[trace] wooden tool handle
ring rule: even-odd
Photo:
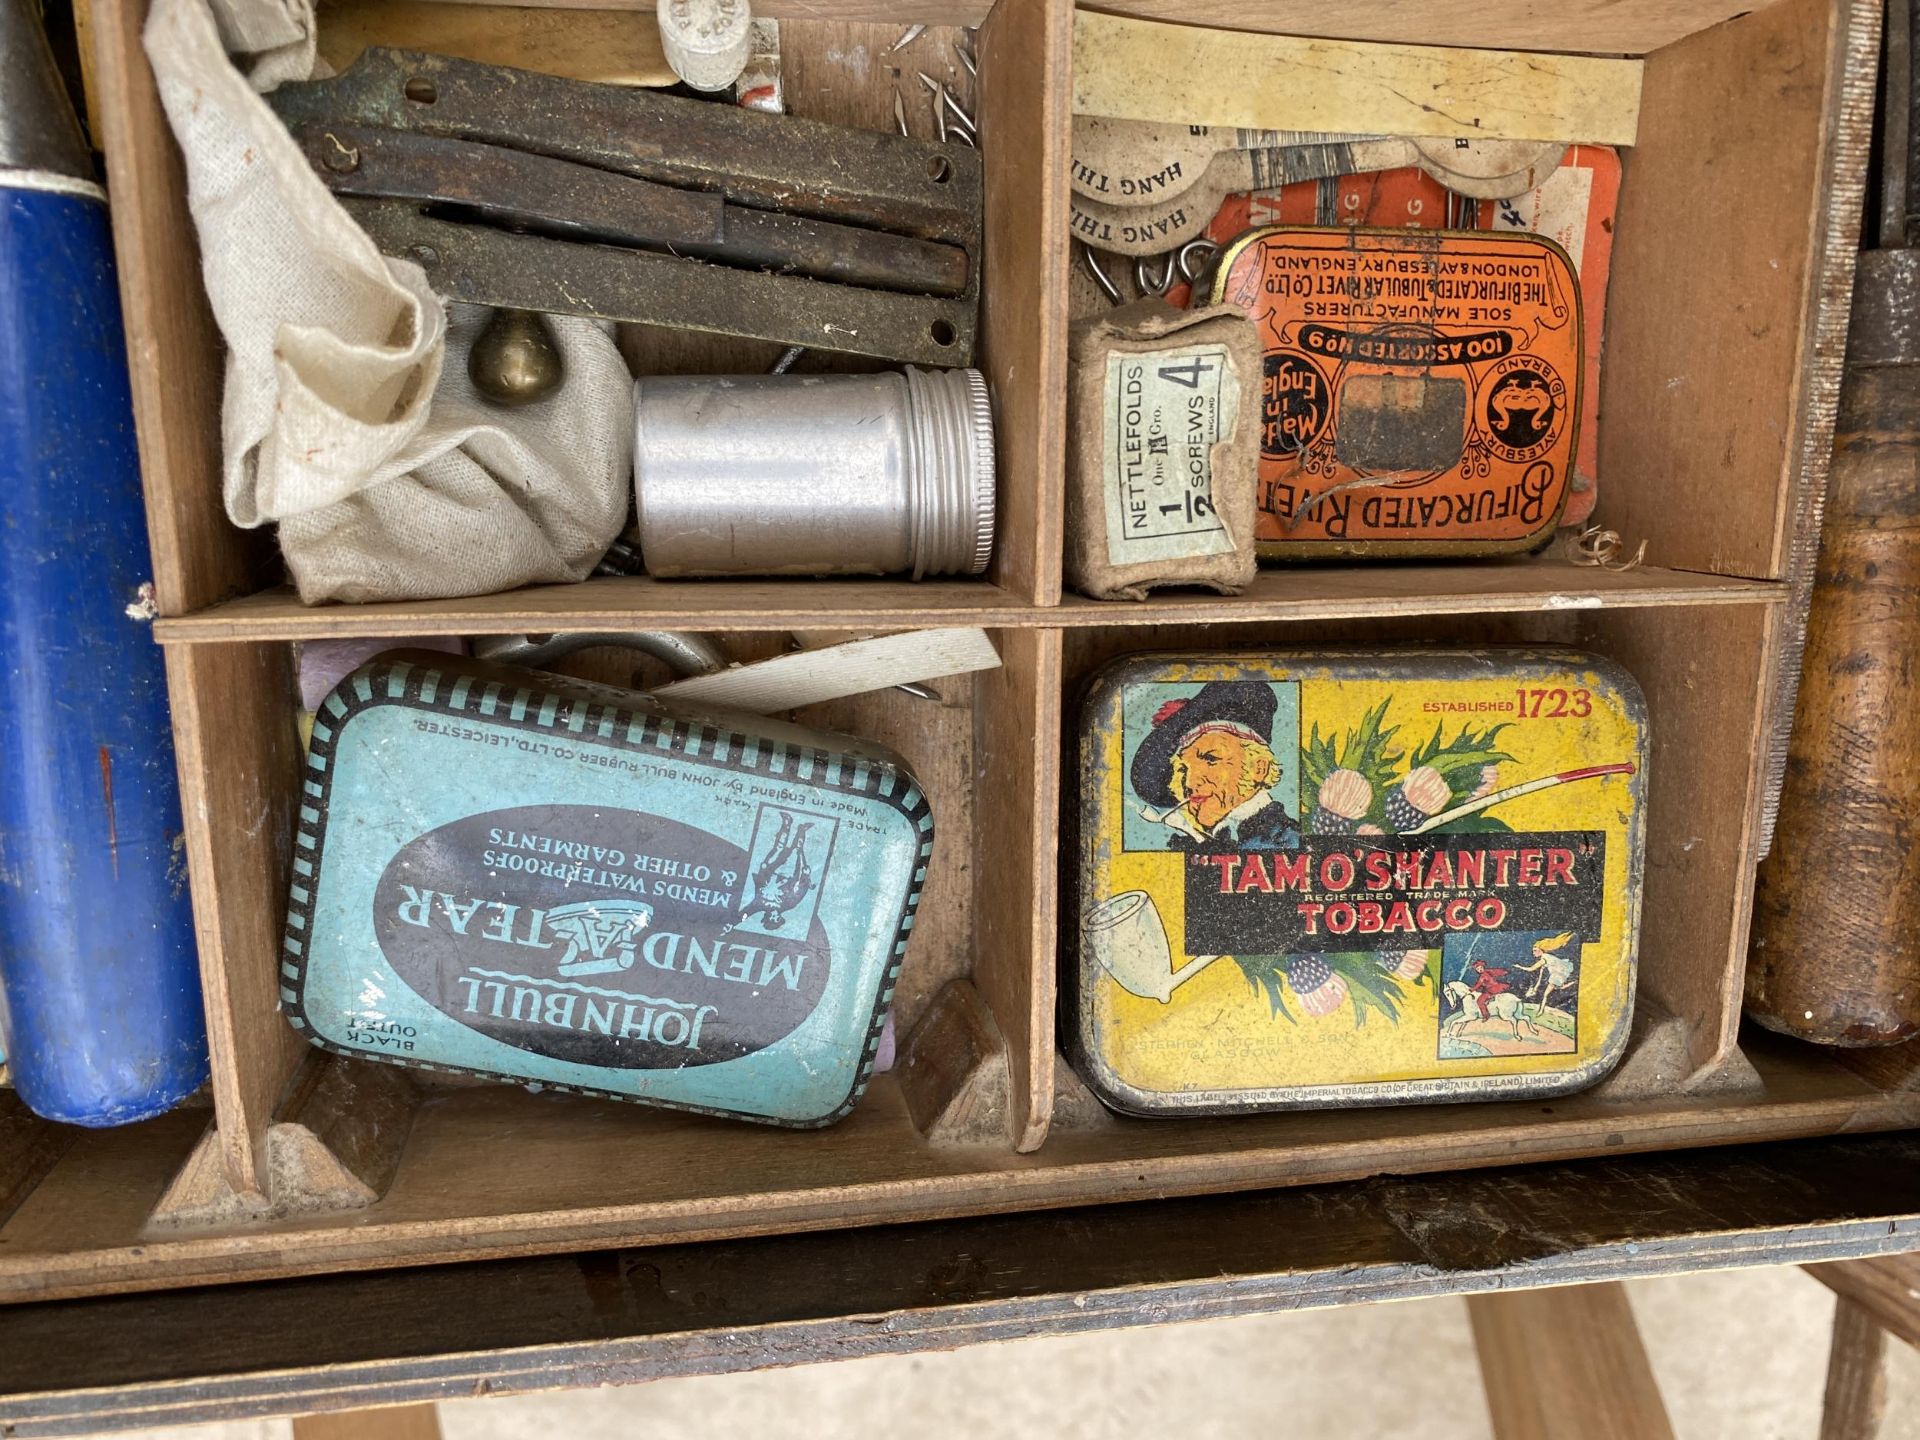
[[[1856,303],[1856,331],[1841,399],[1820,559],[1808,622],[1806,650],[1774,848],[1760,871],[1747,986],[1747,1012],[1765,1026],[1821,1044],[1859,1046],[1895,1043],[1920,1033],[1920,657],[1920,365],[1916,342],[1873,320],[1875,306],[1908,313],[1920,265],[1903,259],[1892,286],[1878,284],[1892,267],[1873,262],[1906,252],[1876,252],[1864,257]]]

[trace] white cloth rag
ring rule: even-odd
[[[551,396],[508,413],[479,398],[467,376],[467,352],[491,313],[482,307],[442,305],[412,261],[385,258],[318,177],[259,91],[314,73],[314,0],[155,0],[143,35],[162,100],[186,160],[189,205],[198,230],[207,292],[229,351],[223,405],[223,494],[230,518],[244,528],[277,522],[283,552],[304,602],[419,599],[487,593],[523,584],[582,579],[610,544],[628,514],[633,424],[631,380],[607,324],[580,317],[547,317],[566,375]]]

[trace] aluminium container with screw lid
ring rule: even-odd
[[[985,379],[974,369],[908,369],[881,373],[720,377],[644,377],[636,383],[635,487],[642,557],[649,573],[660,576],[787,575],[977,575],[990,559],[995,515],[993,428]]]

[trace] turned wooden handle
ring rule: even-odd
[[[1869,285],[1887,269],[1864,263],[1856,299],[1856,337],[1842,391],[1820,557],[1809,617],[1804,662],[1773,851],[1760,868],[1747,985],[1747,1012],[1767,1027],[1819,1043],[1848,1046],[1891,1044],[1920,1033],[1920,362],[1920,343],[1899,335],[1898,344],[1865,346],[1890,334],[1859,311],[1909,294],[1909,284]],[[1920,266],[1902,262],[1901,273],[1920,276]]]

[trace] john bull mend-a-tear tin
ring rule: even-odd
[[[1532,649],[1447,652],[1158,655],[1122,659],[1096,675],[1086,694],[1080,734],[1077,942],[1068,1037],[1082,1076],[1110,1107],[1148,1116],[1556,1095],[1593,1083],[1619,1060],[1631,1018],[1643,862],[1646,714],[1637,684],[1613,663],[1582,653]]]
[[[283,970],[283,1012],[312,1043],[340,1053],[792,1126],[822,1126],[848,1113],[866,1086],[933,846],[928,799],[899,759],[880,749],[753,717],[672,712],[638,694],[424,652],[381,656],[340,683],[316,715],[299,820]]]

